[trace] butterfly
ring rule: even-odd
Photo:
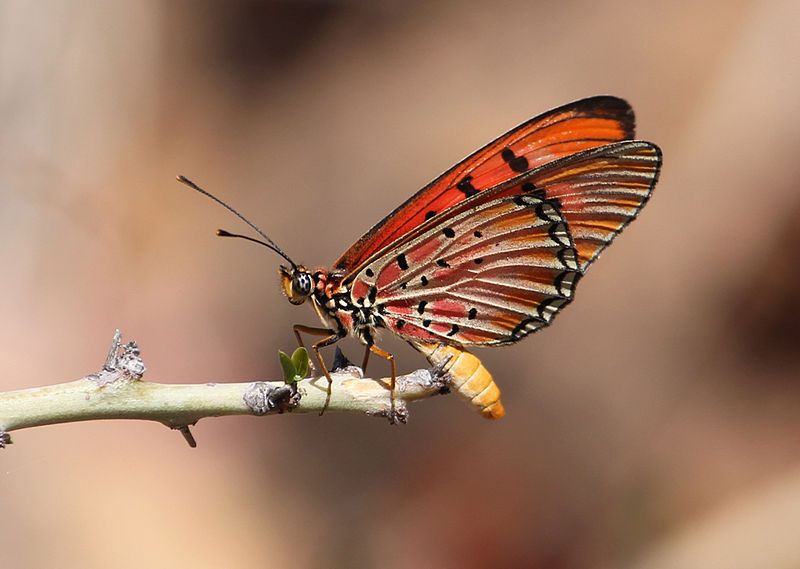
[[[297,341],[302,347],[304,334],[320,337],[311,347],[330,387],[331,377],[320,350],[350,335],[366,345],[362,368],[366,368],[371,353],[390,362],[392,402],[396,376],[395,356],[377,345],[379,330],[387,330],[410,344],[452,376],[452,389],[488,418],[501,418],[505,413],[499,390],[488,370],[467,347],[511,345],[551,324],[560,311],[573,300],[576,285],[605,248],[639,214],[655,187],[663,157],[654,143],[634,139],[634,114],[628,102],[612,96],[596,96],[561,106],[525,122],[481,148],[432,181],[370,229],[329,268],[311,269],[296,263],[261,230],[228,205],[182,176],[178,179],[231,211],[257,232],[264,240],[219,230],[218,235],[248,239],[272,249],[290,264],[280,267],[282,291],[294,306],[309,301],[324,327],[293,326]]]

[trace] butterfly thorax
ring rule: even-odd
[[[354,300],[349,288],[342,282],[344,275],[337,273],[330,273],[321,269],[315,272],[313,276],[315,285],[312,296],[315,310],[323,323],[342,335],[346,334],[354,337],[367,344],[373,344],[375,335],[375,328],[383,328],[385,324],[378,305],[373,304],[374,299],[367,298]]]

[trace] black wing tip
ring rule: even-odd
[[[583,112],[608,116],[619,120],[624,126],[626,139],[633,139],[635,136],[635,114],[633,108],[625,99],[611,95],[595,95],[566,104],[559,110],[579,110]]]

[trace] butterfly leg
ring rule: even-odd
[[[294,325],[293,330],[300,346],[304,347],[300,332],[311,335],[326,336],[312,345],[311,348],[314,353],[322,371],[328,382],[326,400],[320,413],[320,417],[325,412],[330,402],[332,391],[332,379],[329,371],[320,353],[321,348],[334,344],[345,336],[344,333],[325,328],[312,327],[301,325]]]
[[[336,333],[332,329],[317,327],[313,327],[297,324],[293,326],[293,330],[300,347],[305,347],[301,335],[301,333],[318,336],[328,336]]]
[[[362,369],[362,373],[366,374],[366,370],[370,355],[371,351],[370,348],[372,347],[368,346],[367,345],[364,355],[361,368]]]
[[[390,411],[390,420],[395,421],[396,414],[395,407],[395,396],[396,374],[396,365],[394,355],[374,345],[370,344],[365,355],[365,363],[368,358],[369,354],[372,353],[386,360],[390,363],[391,370],[390,389],[390,400],[391,404]]]

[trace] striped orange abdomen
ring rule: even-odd
[[[448,345],[431,343],[413,343],[414,347],[425,355],[429,362],[436,366],[441,366],[443,371],[449,373],[451,377],[451,389],[469,404],[478,410],[482,416],[491,419],[499,419],[505,415],[504,407],[500,399],[500,391],[489,372],[478,358],[463,348]]]

